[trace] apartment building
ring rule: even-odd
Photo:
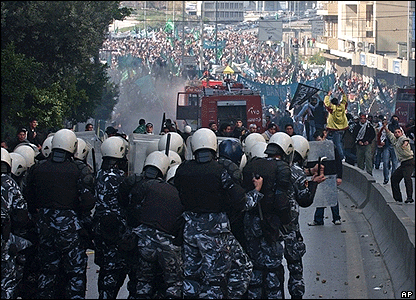
[[[222,23],[233,22],[240,22],[244,21],[244,1],[197,1],[197,15],[200,16],[202,11],[202,18],[210,21]]]
[[[323,16],[324,24],[324,34],[317,39],[316,46],[324,51],[323,56],[327,58],[327,65],[335,65],[338,70],[349,67],[355,71],[367,77],[377,76],[382,78],[400,80],[414,85],[415,71],[415,3],[411,1],[317,1],[317,14]]]

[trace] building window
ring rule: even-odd
[[[213,9],[214,9],[214,3],[205,3],[205,8],[206,10]]]

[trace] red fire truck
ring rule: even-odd
[[[415,117],[415,85],[407,87],[399,88],[397,89],[395,105],[395,113],[399,118],[399,123],[402,127],[409,122],[409,117]]]
[[[262,105],[262,100],[259,92],[244,87],[241,83],[233,82],[229,79],[225,79],[225,81],[203,80],[189,82],[184,92],[178,92],[177,99],[176,120],[184,120],[195,130],[202,127],[208,127],[210,122],[215,122],[219,125],[223,123],[227,123],[235,124],[236,119],[241,118],[246,128],[252,123],[256,124],[261,129],[263,120]]]

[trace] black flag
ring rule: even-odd
[[[379,90],[379,95],[384,105],[386,102],[386,97],[383,92],[382,87],[381,87],[379,82],[377,78],[375,77],[374,76],[374,80]]]
[[[293,98],[290,105],[289,109],[292,109],[296,104],[300,104],[299,105],[303,103],[310,98],[321,89],[314,87],[313,87],[300,83],[298,83],[297,89]]]

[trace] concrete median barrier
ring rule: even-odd
[[[385,262],[391,276],[396,298],[402,298],[401,292],[410,291],[415,292],[415,223],[403,210],[401,206],[396,203],[389,192],[385,188],[375,181],[373,177],[364,171],[354,166],[343,163],[343,183],[338,187],[343,191],[349,195],[358,208],[362,209],[363,214],[371,226],[375,238],[379,246]]]

